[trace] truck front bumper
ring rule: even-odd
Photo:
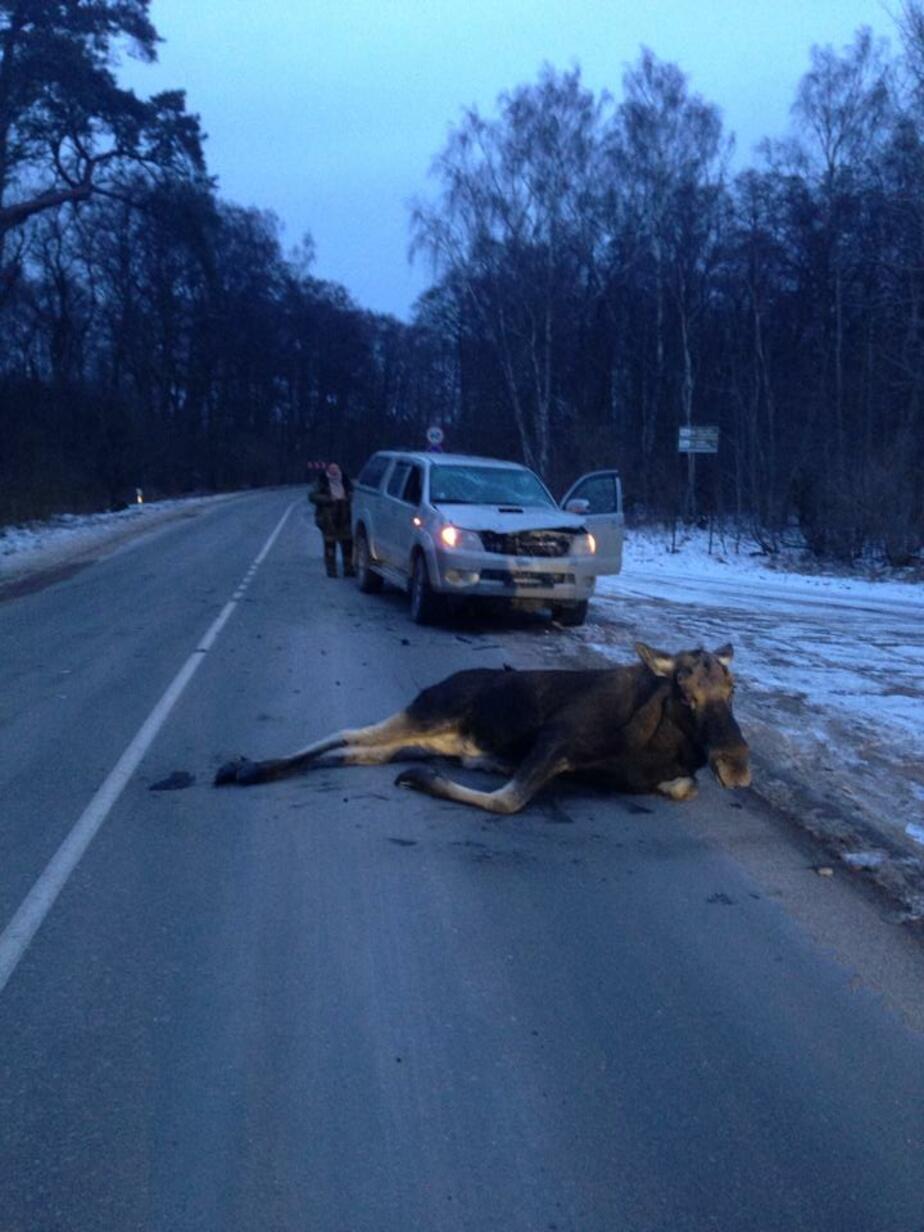
[[[435,587],[442,593],[452,595],[534,601],[574,602],[588,599],[593,593],[596,578],[593,572],[593,558],[573,557],[525,558],[455,550],[436,553],[438,582]]]

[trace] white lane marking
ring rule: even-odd
[[[226,604],[171,683],[41,874],[0,937],[0,994],[4,988],[60,893],[195,673],[236,607],[239,596],[249,585],[249,581],[238,588],[233,599]],[[250,567],[249,578],[267,556],[296,504],[294,502],[286,511]]]

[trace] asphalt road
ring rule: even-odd
[[[920,1232],[924,1227],[924,969],[919,938],[890,922],[886,908],[840,878],[818,878],[810,850],[747,793],[739,800],[708,785],[693,805],[550,790],[518,817],[502,820],[393,788],[391,767],[328,771],[249,790],[210,788],[211,773],[231,755],[284,752],[331,729],[377,719],[403,706],[418,689],[461,666],[540,662],[551,639],[568,636],[532,622],[415,629],[396,593],[372,597],[323,576],[319,541],[300,499],[255,572],[251,568],[295,496],[268,492],[220,505],[143,537],[58,583],[0,604],[0,927],[32,915],[0,941],[8,978],[0,997],[0,1231],[5,1232],[320,1230],[324,1232],[706,1232]]]

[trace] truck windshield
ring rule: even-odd
[[[430,499],[433,504],[461,503],[484,505],[511,505],[535,507],[555,507],[554,501],[537,476],[528,470],[522,469],[460,465],[432,466],[430,478]]]

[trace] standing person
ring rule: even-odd
[[[354,576],[351,513],[352,483],[337,463],[332,462],[322,471],[308,496],[315,506],[315,521],[324,538],[324,554],[327,576],[337,577],[337,543],[341,545],[344,577]]]

